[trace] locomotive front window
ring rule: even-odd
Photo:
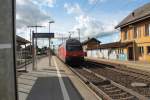
[[[68,45],[67,48],[68,51],[75,51],[82,50],[82,46],[80,45]]]

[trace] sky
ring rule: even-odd
[[[72,36],[73,37],[78,37],[78,33],[77,29],[79,28],[80,29],[81,39],[82,41],[88,38],[89,37],[96,37],[103,43],[107,43],[112,42],[119,41],[120,37],[119,36],[119,30],[114,29],[115,26],[129,14],[135,9],[149,2],[149,0],[16,0],[16,31],[17,35],[21,36],[29,40],[30,36],[30,29],[26,26],[35,25],[40,25],[44,26],[43,28],[39,28],[37,32],[48,32],[48,22],[53,20],[56,23],[51,24],[51,32],[54,32],[56,37],[68,37],[71,32]],[[48,44],[47,40],[39,39],[38,44],[42,46]],[[54,44],[58,44],[62,41],[60,40],[54,39],[52,40]]]

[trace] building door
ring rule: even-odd
[[[128,47],[128,60],[133,60],[134,56],[133,58],[133,47]]]

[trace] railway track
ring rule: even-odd
[[[95,72],[92,71],[84,67],[80,68],[73,68],[73,71],[81,78],[85,81],[85,83],[92,87],[96,92],[98,95],[102,96],[104,100],[147,100],[149,99],[141,95],[136,92],[132,91],[132,90],[127,88],[123,86],[118,84],[115,82],[111,80],[109,80],[105,77],[95,73]]]
[[[131,85],[132,83],[137,82],[145,83],[149,85],[150,81],[150,80],[146,78],[150,76],[147,74],[141,74],[141,72],[137,72],[129,69],[127,71],[126,68],[122,69],[118,67],[111,66],[111,65],[95,63],[96,62],[85,62],[80,68],[74,67],[68,67],[77,75],[89,86],[101,97],[105,100],[149,100],[150,96],[150,90],[149,86],[135,87]],[[142,75],[143,75],[143,77],[139,77]]]
[[[103,76],[108,78],[108,79],[112,80],[117,83],[123,86],[133,90],[134,91],[135,91],[144,96],[149,97],[150,97],[150,82],[149,78],[146,77],[150,77],[146,74],[146,75],[142,73],[140,75],[139,71],[138,73],[130,71],[130,69],[126,70],[127,69],[121,69],[121,67],[119,68],[112,67],[102,64],[103,65],[99,64],[91,63],[88,62],[86,65],[86,67],[95,73],[96,73]],[[143,84],[142,85],[142,86],[139,85]]]
[[[103,65],[106,66],[105,68],[116,71],[117,72],[122,73],[135,77],[141,78],[145,80],[150,81],[150,73],[148,72],[142,71],[137,69],[129,68],[123,65],[116,65],[118,64],[114,65],[106,64],[104,62],[100,63],[95,62],[87,61],[87,63],[93,64],[97,66]]]

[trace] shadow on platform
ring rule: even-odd
[[[26,100],[63,100],[63,96],[60,85],[58,77],[38,77],[38,78],[32,88]],[[68,94],[70,98],[70,100],[83,100],[81,96],[72,83],[68,77],[62,77],[63,80],[66,88],[68,92]]]

